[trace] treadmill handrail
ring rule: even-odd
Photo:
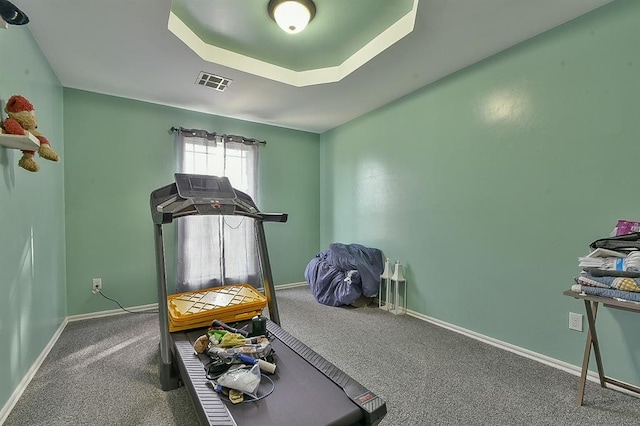
[[[173,183],[153,191],[150,198],[151,207],[154,223],[159,224],[171,223],[176,218],[192,215],[221,215],[226,216],[235,215],[246,216],[264,222],[288,222],[288,213],[269,213],[261,212],[248,194],[234,189],[235,198],[219,198],[213,197],[204,199],[184,198],[179,195],[177,185]],[[199,205],[208,207],[205,214],[197,209]]]
[[[255,213],[245,212],[239,210],[235,210],[233,215],[226,214],[222,213],[222,214],[213,213],[208,215],[235,216],[241,216],[248,217],[265,222],[279,222],[283,223],[288,221],[288,214],[284,213],[265,213],[259,212]],[[193,209],[185,210],[183,209],[174,213],[169,213],[173,219],[194,215],[204,215],[195,209],[196,204],[188,205]],[[158,209],[158,213],[164,213],[162,210]]]

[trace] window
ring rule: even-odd
[[[261,284],[261,275],[259,259],[257,250],[255,225],[252,219],[240,216],[190,216],[180,220],[178,224],[177,267],[177,292],[188,291],[238,283],[246,283],[258,288]],[[226,176],[234,188],[246,193],[255,199],[257,191],[257,173],[258,145],[254,143],[247,144],[227,140],[218,136],[198,137],[187,131],[178,132],[179,172],[184,173]]]

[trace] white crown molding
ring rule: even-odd
[[[419,0],[413,0],[412,9],[406,14],[340,64],[336,66],[301,71],[297,71],[260,60],[206,43],[172,11],[169,15],[168,29],[177,37],[204,60],[210,62],[297,87],[301,87],[340,81],[386,49],[413,31],[416,18]]]

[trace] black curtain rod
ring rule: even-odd
[[[215,132],[209,132],[205,130],[197,129],[188,129],[181,127],[172,127],[168,130],[170,134],[181,133],[187,134],[188,136],[195,137],[205,138],[208,140],[216,140],[216,138],[220,138],[224,143],[229,142],[242,143],[248,145],[252,145],[257,144],[262,145],[266,145],[266,141],[260,141],[256,139],[244,137],[244,136],[233,135],[219,134]]]

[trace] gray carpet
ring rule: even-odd
[[[603,425],[640,424],[640,399],[588,383],[583,407],[575,407],[578,377],[407,316],[393,316],[374,307],[354,308],[333,308],[316,303],[306,287],[277,291],[282,327],[381,397],[387,402],[388,413],[381,425]],[[156,315],[126,314],[70,323],[7,419],[5,425],[195,425],[197,419],[185,388],[163,393],[159,388],[158,369],[158,328]]]

